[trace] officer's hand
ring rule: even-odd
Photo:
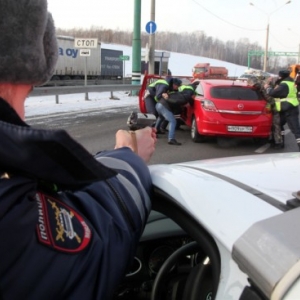
[[[132,151],[136,152],[145,162],[149,162],[149,161],[155,150],[156,142],[157,141],[156,136],[156,129],[151,127],[147,127],[145,128],[130,132],[125,130],[118,130],[116,134],[116,144],[115,149],[123,147],[128,147],[132,149]]]
[[[168,99],[169,97],[167,93],[163,93],[162,96],[164,99]]]

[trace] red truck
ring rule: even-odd
[[[210,66],[210,64],[208,63],[199,63],[194,66],[192,71],[193,79],[199,79],[208,78],[212,79],[213,78],[224,79],[228,78],[228,69],[224,67],[220,67]]]

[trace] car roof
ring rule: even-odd
[[[247,82],[245,81],[234,80],[222,79],[206,79],[202,80],[196,80],[192,82],[198,81],[204,86],[216,87],[217,86],[244,86],[242,87],[248,86]]]

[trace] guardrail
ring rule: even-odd
[[[115,80],[109,79],[88,79],[87,81],[87,85],[105,85],[114,84],[112,85],[119,84],[131,84],[132,80],[131,78],[125,78],[121,79],[113,79]],[[70,80],[51,80],[46,83],[41,87],[60,86],[83,86],[85,85],[85,81],[84,79],[80,79],[76,80],[77,79],[74,79]]]
[[[85,100],[88,100],[88,92],[111,92],[111,98],[114,99],[113,92],[116,91],[137,91],[141,89],[141,85],[123,84],[115,84],[111,85],[99,85],[77,86],[67,86],[45,87],[35,87],[29,95],[29,97],[45,96],[49,96],[54,95],[56,99],[56,103],[59,103],[59,95],[73,94],[84,93],[85,95]]]

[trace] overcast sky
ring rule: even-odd
[[[300,28],[299,24],[300,6],[300,0],[291,0],[291,3],[287,4],[288,0],[155,0],[155,22],[157,26],[157,30],[179,32],[202,31],[208,35],[225,41],[230,40],[237,40],[241,38],[248,38],[252,43],[256,42],[264,48],[266,41],[266,28],[269,21],[270,26],[269,45],[273,51],[298,52],[300,41]],[[135,0],[48,0],[49,11],[52,12],[57,27],[64,28],[72,28],[76,27],[87,28],[94,26],[112,29],[133,30],[134,18],[134,8]],[[145,32],[145,26],[151,19],[151,4],[153,0],[141,0],[141,30]],[[249,2],[254,3],[252,7]]]

